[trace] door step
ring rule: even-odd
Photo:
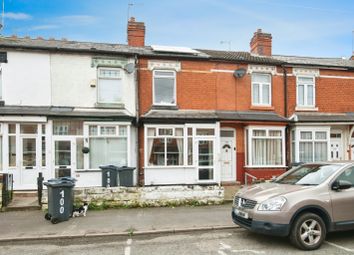
[[[13,191],[13,197],[16,198],[34,197],[37,197],[37,191],[30,190],[28,191],[24,190],[22,191]]]
[[[3,211],[15,211],[36,210],[40,210],[41,208],[38,203],[37,192],[35,191],[30,191],[32,192],[26,191],[27,192],[21,191],[15,191],[13,194],[13,198],[9,205],[7,207],[3,208]]]

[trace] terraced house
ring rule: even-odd
[[[255,178],[270,178],[285,171],[294,163],[353,158],[354,131],[354,60],[272,55],[272,36],[258,29],[251,39],[249,52],[235,52],[145,45],[145,24],[132,18],[128,22],[128,45],[76,42],[64,40],[51,40],[10,37],[0,38],[1,64],[1,104],[0,108],[1,136],[1,171],[14,174],[15,189],[36,189],[36,176],[41,171],[46,179],[57,176],[70,175],[78,179],[78,186],[101,186],[100,164],[124,165],[136,167],[134,182],[141,185],[169,185],[184,184],[199,185],[232,184]]]

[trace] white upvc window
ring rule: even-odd
[[[184,125],[145,125],[145,167],[179,167],[183,166],[186,167],[195,166],[196,162],[197,161],[202,159],[196,155],[196,146],[195,142],[200,139],[201,143],[207,141],[213,141],[209,144],[214,144],[216,137],[216,128],[214,124],[210,125],[196,124],[188,124]],[[214,153],[210,152],[209,158],[214,158]],[[211,151],[215,150],[214,146]]]
[[[88,169],[98,169],[102,165],[106,165],[110,164],[120,166],[127,166],[129,161],[129,142],[130,126],[122,123],[94,123],[86,122],[84,127],[85,135],[85,145],[89,147],[88,158],[85,165],[88,165]]]
[[[285,167],[285,127],[277,127],[269,126],[265,127],[255,126],[250,126],[246,128],[246,146],[247,150],[246,158],[248,167]]]
[[[330,148],[329,150],[330,128],[328,127],[297,127],[292,130],[291,135],[292,144],[291,148],[292,162],[305,162],[303,163],[312,162],[327,161],[329,158]]]
[[[311,108],[315,107],[315,77],[313,76],[297,76],[297,107],[306,107]]]
[[[176,105],[176,72],[173,70],[154,70],[153,73],[153,104],[156,105]]]
[[[122,77],[124,73],[122,69],[118,68],[98,68],[98,93],[97,97],[98,103],[120,103],[122,102],[123,94],[123,82]]]
[[[252,105],[257,106],[271,106],[271,96],[272,92],[271,85],[271,74],[257,73],[252,73]]]

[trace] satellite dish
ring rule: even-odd
[[[242,78],[245,74],[246,73],[246,69],[242,68],[238,68],[240,69],[235,70],[233,74],[234,76],[234,77],[238,78]]]
[[[135,69],[135,64],[133,63],[129,63],[125,65],[123,69],[129,74],[133,73]]]

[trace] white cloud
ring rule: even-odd
[[[56,25],[52,25],[48,24],[49,25],[41,25],[33,26],[28,29],[30,31],[46,30],[47,30],[59,28],[60,27]]]
[[[22,13],[6,12],[4,16],[5,16],[6,19],[21,20],[27,20],[32,19],[32,16],[28,14],[24,13]]]

